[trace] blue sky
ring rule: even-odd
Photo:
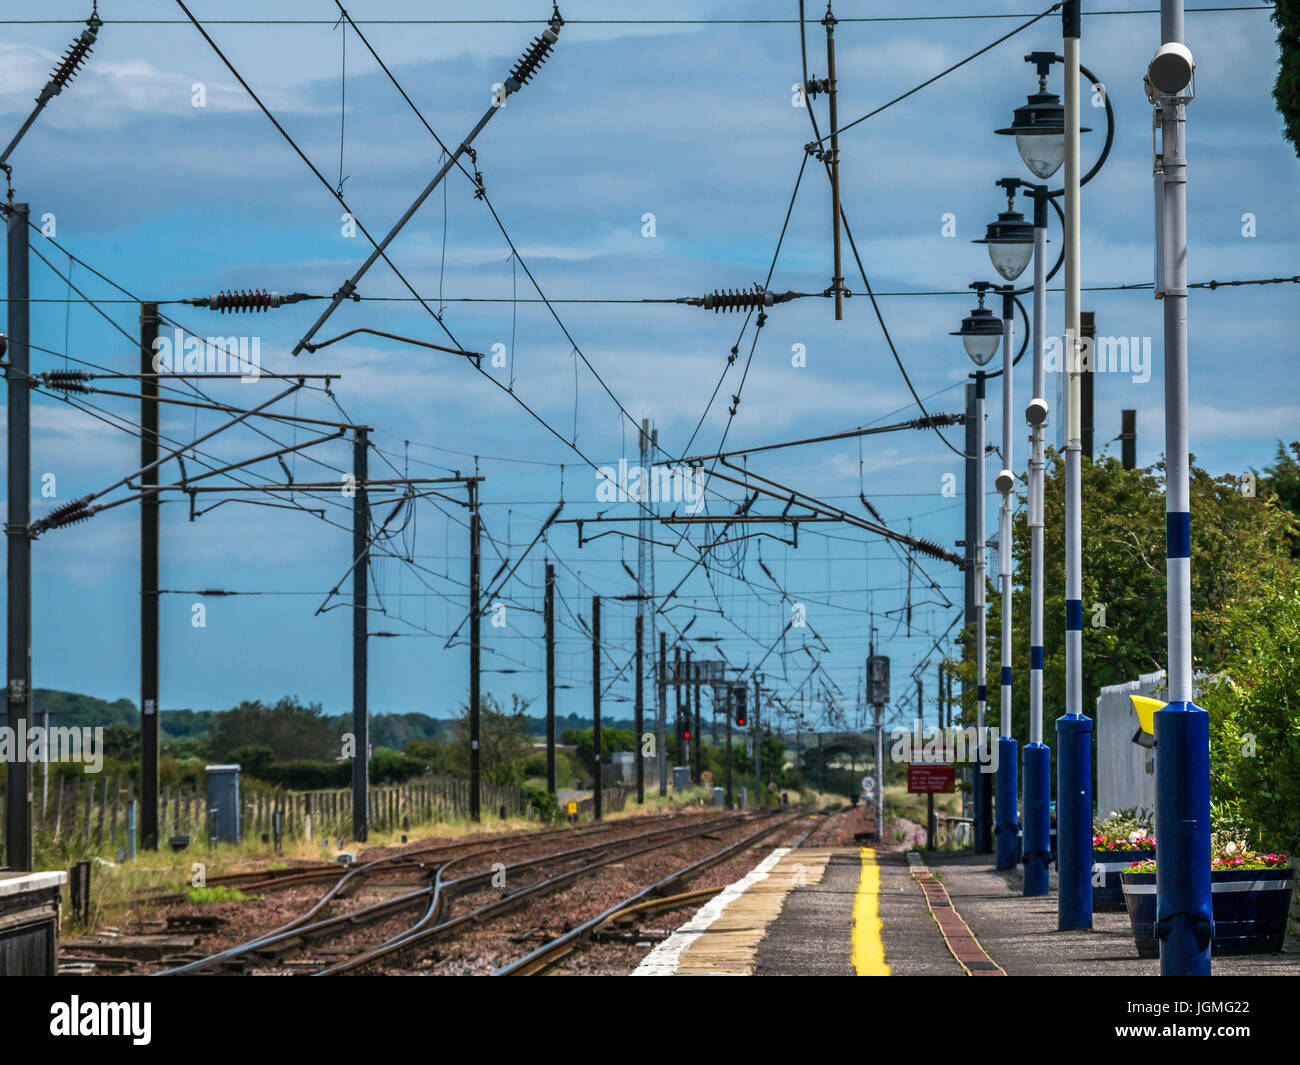
[[[491,201],[542,289],[555,300],[670,298],[750,285],[766,276],[810,131],[790,92],[801,76],[797,24],[584,25],[578,20],[645,17],[644,5],[567,3],[561,40],[536,79],[495,117],[475,146]],[[58,242],[140,299],[174,300],[232,287],[332,293],[369,251],[363,239],[342,236],[339,209],[173,4],[107,2],[108,23],[83,73],[46,111],[13,157],[17,198],[55,216]],[[856,295],[837,324],[827,301],[807,298],[772,310],[740,390],[753,327],[711,405],[741,318],[678,305],[556,302],[561,321],[631,419],[653,418],[668,454],[695,453],[770,442],[916,416],[866,298]],[[229,503],[192,523],[181,500],[163,507],[162,587],[181,593],[215,587],[263,594],[219,598],[163,597],[162,707],[216,708],[293,693],[338,714],[350,708],[350,612],[317,610],[351,563],[348,501],[332,492],[322,521],[301,511]],[[333,396],[306,390],[279,409],[367,423],[392,467],[421,477],[478,467],[485,478],[485,577],[520,557],[563,488],[566,518],[596,514],[595,475],[575,452],[460,359],[363,335],[295,360],[288,353],[321,309],[312,303],[234,319],[171,304],[165,311],[196,334],[256,334],[267,370],[340,373]],[[843,201],[875,290],[896,294],[958,290],[991,274],[983,248],[968,243],[1003,206],[996,178],[1027,175],[1010,139],[992,135],[1035,84],[1024,53],[1061,46],[1054,15],[841,138]],[[827,653],[807,629],[794,632],[762,668],[781,692],[835,690],[848,711],[856,701],[872,608],[901,695],[907,674],[954,618],[961,576],[944,562],[924,561],[943,596],[912,575],[912,635],[894,614],[907,600],[908,568],[890,546],[842,526],[803,527],[798,547],[757,539],[708,576],[694,572],[670,612],[674,627],[717,637],[732,664],[757,663],[801,602]],[[1191,280],[1288,277],[1297,271],[1297,165],[1269,96],[1277,59],[1269,8],[1186,15],[1199,95],[1188,111]],[[598,464],[636,459],[636,431],[571,347],[536,295],[468,180],[456,172],[393,243],[392,259],[425,298],[445,297],[445,322],[467,349],[509,349],[516,395]],[[1190,299],[1193,451],[1216,474],[1263,466],[1300,423],[1300,383],[1294,370],[1295,286],[1196,290]],[[34,684],[138,701],[138,516],[129,504],[34,544]],[[443,645],[464,616],[468,541],[462,507],[422,503],[402,531],[374,564],[378,629],[405,635],[371,641],[371,710],[449,713],[467,694],[467,647]],[[1140,80],[1160,35],[1157,14],[1085,15],[1083,61],[1105,82],[1118,119],[1113,157],[1083,196],[1083,285],[1147,283],[1151,275],[1150,111]],[[416,25],[365,21],[465,17],[463,5],[360,0],[348,9],[441,138],[457,143],[550,12],[547,3],[492,0],[472,16],[526,23]],[[331,184],[339,175],[342,32],[325,0],[267,4],[194,2],[194,13]],[[958,461],[933,435],[890,434],[850,441],[756,457],[754,470],[860,513],[860,487],[892,525],[950,546],[961,537],[961,501],[940,493]],[[345,196],[371,233],[385,233],[438,166],[438,147],[349,31],[342,169]],[[841,123],[878,106],[1014,27],[1012,18],[842,23],[837,33]],[[64,355],[119,372],[135,370],[136,306],[78,266],[70,280],[97,304],[66,301],[68,259],[38,236],[33,264],[35,370],[63,368]],[[589,711],[590,645],[575,617],[589,615],[591,597],[631,594],[637,544],[611,536],[578,550],[574,526],[553,526],[547,540],[560,574],[562,711]],[[32,480],[55,473],[58,498],[33,500],[34,513],[108,485],[139,464],[133,436],[49,397],[35,399]],[[969,362],[952,336],[972,298],[922,294],[881,297],[886,324],[929,410],[959,411]],[[1160,305],[1142,291],[1086,293],[1102,334],[1152,337],[1156,365],[1148,383],[1099,375],[1096,385],[1098,443],[1118,435],[1121,407],[1137,408],[1139,462],[1158,460],[1164,435]],[[5,23],[0,34],[0,127],[15,129],[88,10],[60,0],[42,6],[43,23]],[[541,546],[506,587],[507,628],[484,627],[485,667],[527,671],[485,677],[487,691],[541,695]],[[831,276],[828,190],[823,174],[807,169],[772,281],[775,290],[821,291]],[[446,339],[420,307],[394,300],[341,307],[321,336],[363,326],[437,341]],[[1025,2],[839,3],[838,17],[1036,13]],[[715,4],[671,0],[654,7],[660,19],[792,18],[796,3]],[[632,654],[633,605],[606,604],[607,682]],[[338,480],[350,453],[337,443],[287,460],[297,480]],[[206,455],[227,462],[271,449],[266,437],[239,428],[214,439]],[[163,431],[181,443],[219,424],[216,415],[171,407]],[[208,394],[242,406],[266,400],[277,384],[209,384]],[[677,584],[695,554],[657,551],[657,590]],[[366,297],[406,295],[382,263],[360,285]],[[825,73],[824,30],[809,27],[810,73]],[[1099,149],[1104,114],[1088,109],[1085,153]],[[135,419],[130,401],[93,395],[96,409]],[[709,512],[729,512],[737,493],[715,482]],[[313,432],[269,423],[262,428],[285,444]],[[1028,400],[1028,361],[1017,371],[1016,411]],[[240,17],[318,21],[272,25],[225,25]],[[1050,296],[1048,334],[1061,332],[1061,301]],[[997,389],[991,392],[989,438],[1000,439]],[[197,601],[207,603],[206,628],[190,625]],[[956,239],[941,235],[944,214],[956,216]],[[807,366],[790,365],[794,344],[805,345]],[[631,696],[626,671],[609,697]],[[375,455],[371,476],[393,475]],[[272,462],[255,479],[284,476]],[[728,430],[731,395],[743,396]]]

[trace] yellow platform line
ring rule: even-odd
[[[862,865],[858,889],[854,905],[854,926],[852,940],[854,969],[858,976],[878,976],[889,975],[891,970],[886,961],[882,936],[883,924],[879,916],[880,871],[875,859],[875,850],[861,847],[860,854]]]

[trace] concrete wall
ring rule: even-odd
[[[1157,688],[1163,689],[1166,674],[1160,672],[1140,676],[1137,681],[1104,687],[1097,698],[1096,713],[1097,768],[1096,799],[1098,816],[1104,818],[1111,812],[1135,806],[1154,811],[1155,801],[1154,751],[1131,742],[1140,725],[1129,698],[1132,694],[1155,697]]]

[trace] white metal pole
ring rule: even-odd
[[[1030,708],[1029,740],[1022,752],[1024,770],[1023,791],[1023,870],[1022,892],[1025,897],[1041,897],[1049,894],[1049,865],[1051,858],[1050,823],[1050,752],[1043,742],[1043,635],[1044,437],[1046,420],[1044,335],[1046,315],[1046,187],[1035,189],[1034,282],[1032,339],[1033,349],[1033,399],[1029,408],[1032,427],[1029,469],[1029,517],[1031,551],[1030,660],[1029,686]]]
[[[1012,737],[1012,691],[1010,679],[1012,640],[1012,609],[1011,588],[1013,556],[1011,538],[1012,514],[1012,486],[1000,476],[999,483],[1001,497],[999,517],[999,570],[1002,614],[1000,720],[1000,735],[1004,738]],[[1014,358],[1014,329],[1013,304],[1010,297],[1005,297],[1003,324],[1002,423],[1002,470],[1009,472],[1014,470],[1013,455],[1014,436],[1012,407],[1013,399],[1012,365]]]
[[[1188,391],[1186,157],[1186,103],[1191,97],[1192,57],[1183,44],[1183,6],[1181,0],[1161,0],[1161,47],[1147,74],[1156,93],[1161,139],[1157,181],[1163,180],[1163,279],[1157,279],[1157,293],[1163,293],[1166,427],[1167,659],[1168,704],[1155,714],[1157,881],[1156,933],[1159,938],[1162,976],[1211,975],[1212,893],[1210,869],[1208,714],[1195,705],[1192,651]]]
[[[1066,681],[1065,713],[1058,721],[1058,928],[1062,930],[1092,927],[1091,845],[1092,834],[1091,721],[1083,712],[1082,647],[1081,409],[1080,280],[1081,275],[1080,222],[1080,57],[1081,12],[1079,0],[1070,0],[1063,7],[1065,146],[1065,348],[1068,376],[1066,393],[1065,578],[1066,615],[1065,636]]]
[[[1012,508],[1014,431],[1012,422],[1015,302],[1009,286],[1002,294],[1003,353],[1002,382],[1002,468],[996,481],[1000,496],[999,521],[999,569],[1001,600],[1000,732],[996,790],[996,869],[1011,870],[1017,863],[1017,842],[1019,834],[1019,783],[1017,745],[1012,735]]]
[[[1066,672],[1067,676],[1066,713],[1082,714],[1081,541],[1081,387],[1080,304],[1079,105],[1079,43],[1077,38],[1066,38],[1065,104],[1066,108],[1065,207],[1066,224],[1065,289],[1065,317],[1067,372],[1066,409],[1066,597],[1067,605]],[[1079,624],[1075,626],[1072,612],[1077,610]]]
[[[1030,628],[1031,662],[1029,696],[1030,700],[1030,719],[1029,742],[1034,745],[1043,743],[1042,659],[1043,637],[1043,566],[1045,457],[1044,452],[1044,425],[1037,425],[1032,429],[1029,486],[1029,519],[1031,539],[1031,621]],[[1035,229],[1033,316],[1033,399],[1045,401],[1045,371],[1044,342],[1046,311],[1046,228],[1038,225]]]

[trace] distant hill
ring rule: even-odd
[[[33,692],[33,708],[38,721],[47,708],[52,716],[52,722],[65,727],[89,727],[117,725],[139,728],[140,714],[136,704],[126,698],[110,702],[93,696],[51,689],[35,688]],[[407,742],[450,739],[452,719],[413,712],[409,713],[373,715],[371,721],[371,741],[373,745],[401,749]],[[218,716],[226,711],[177,709],[162,711],[160,725],[165,738],[175,740],[201,739],[207,736]],[[575,714],[556,715],[557,737],[567,729],[591,728],[593,719]],[[545,715],[527,717],[528,733],[538,736],[545,736]],[[601,721],[606,727],[632,729],[632,720],[608,718]],[[350,714],[331,715],[342,732],[350,727]],[[648,710],[646,716],[647,726],[653,722],[653,713]]]
[[[104,726],[118,724],[136,728],[139,724],[139,712],[135,704],[125,697],[112,702],[86,695],[49,689],[34,688],[32,692],[34,713],[38,721],[46,710],[52,715],[52,724],[69,727]]]

